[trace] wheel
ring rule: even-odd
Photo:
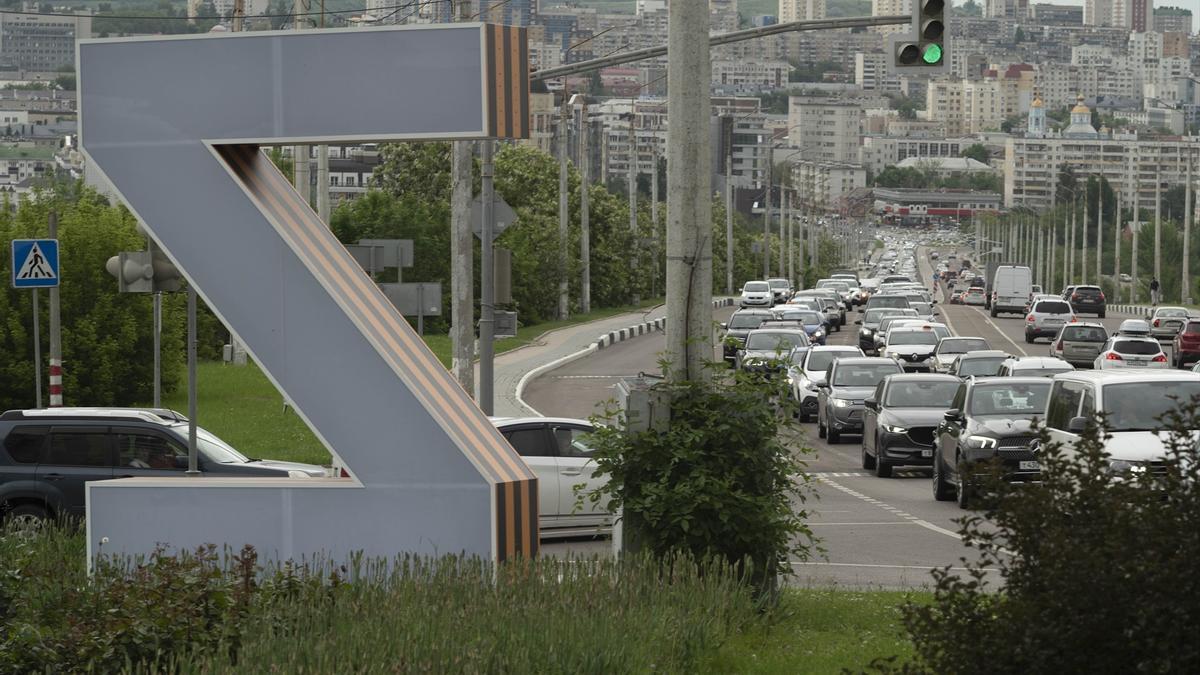
[[[967,476],[960,470],[959,480],[956,492],[956,500],[959,507],[964,510],[969,509],[973,500],[973,491],[969,483]]]
[[[840,443],[841,439],[841,435],[839,431],[836,430],[831,426],[827,428],[826,433],[827,439],[830,444],[835,444]]]
[[[884,478],[890,478],[893,474],[893,465],[885,460],[880,456],[877,455],[876,459],[875,474],[877,477]]]
[[[934,499],[938,501],[950,501],[955,498],[954,489],[945,479],[945,467],[938,449],[935,444],[934,451],[934,460],[932,482]]]
[[[990,316],[995,319],[998,315],[997,311],[993,306],[990,310]]]
[[[29,531],[40,529],[49,519],[49,513],[44,507],[34,504],[20,504],[7,510],[4,516],[5,523],[10,527],[18,530]]]
[[[1106,317],[1106,313],[1103,311],[1098,313],[1098,318],[1103,319]]]
[[[867,452],[865,441],[865,436],[861,452],[862,458],[861,464],[863,469],[872,470],[875,468],[876,458]]]

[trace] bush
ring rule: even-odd
[[[662,382],[652,389],[670,401],[670,426],[664,431],[629,432],[615,409],[593,419],[599,429],[594,433],[597,473],[610,477],[603,491],[589,496],[594,502],[606,499],[610,511],[621,510],[626,538],[659,557],[686,554],[700,557],[717,556],[735,565],[752,564],[755,585],[770,584],[776,575],[790,573],[789,556],[806,560],[816,543],[805,521],[807,513],[800,507],[810,494],[805,463],[796,456],[806,450],[794,449],[782,440],[794,426],[791,401],[784,379],[736,372],[704,382]]]
[[[1163,422],[1173,445],[1161,470],[1121,473],[1111,470],[1104,449],[1105,427],[1102,420],[1083,435],[1073,458],[1042,435],[1043,482],[1019,487],[1004,482],[996,471],[985,480],[984,513],[962,519],[963,542],[981,551],[978,561],[963,561],[969,570],[963,577],[951,573],[948,568],[935,571],[936,589],[933,605],[906,605],[903,621],[915,647],[916,659],[903,665],[879,661],[874,667],[887,672],[925,673],[1200,672],[1200,583],[1194,569],[1200,557],[1200,463],[1193,429],[1200,429],[1200,410],[1195,403],[1184,403]],[[1003,588],[991,589],[984,575],[987,568],[998,569]]]
[[[751,594],[724,565],[675,560],[669,565],[638,558],[630,561],[544,559],[495,565],[478,559],[403,557],[391,560],[356,559],[346,566],[315,563],[262,569],[251,549],[220,555],[211,546],[178,558],[158,552],[139,564],[111,560],[85,575],[83,535],[51,529],[36,538],[0,534],[0,672],[344,672],[569,672],[574,673],[689,672],[757,616]]]

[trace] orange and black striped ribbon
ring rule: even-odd
[[[485,37],[487,62],[488,122],[488,135],[492,137],[521,139],[529,137],[529,76],[527,28],[513,26],[487,24]]]

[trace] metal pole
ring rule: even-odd
[[[1088,248],[1089,214],[1089,203],[1086,183],[1083,203],[1082,224],[1080,244],[1080,284],[1087,284],[1088,265],[1087,246]]]
[[[1155,218],[1154,241],[1154,279],[1158,279],[1161,285],[1161,177],[1156,170],[1155,179]]]
[[[668,186],[667,223],[667,353],[672,362],[669,373],[676,380],[703,381],[707,376],[706,363],[713,359],[712,329],[711,152],[709,127],[711,112],[710,88],[711,74],[709,41],[695,37],[709,34],[708,3],[676,2],[669,7],[668,106],[670,113],[667,143]]]
[[[659,159],[658,152],[658,129],[656,129],[651,145],[652,162],[651,167],[651,213],[652,239],[654,243],[652,247],[652,269],[651,273],[652,287],[652,297],[658,297],[658,274],[660,270],[661,260],[659,221],[659,197],[658,174]]]
[[[1185,197],[1185,211],[1183,233],[1182,270],[1180,298],[1181,304],[1191,304],[1191,285],[1189,257],[1190,253],[1190,228],[1193,216],[1193,187],[1191,147],[1189,142],[1187,158]]]
[[[1103,240],[1104,236],[1103,229],[1104,201],[1104,180],[1102,175],[1098,179],[1097,220],[1097,239],[1096,262],[1096,285],[1103,287],[1103,271],[1102,267],[1103,255]]]
[[[638,277],[639,257],[638,253],[640,246],[637,218],[637,200],[636,177],[638,170],[637,164],[638,160],[636,134],[634,105],[631,99],[631,104],[629,124],[629,159],[627,175],[628,204],[630,225],[630,229],[634,239],[632,249],[632,303],[635,307],[640,304],[640,298],[639,287],[640,281]]]
[[[732,197],[733,193],[732,182],[732,144],[727,145],[725,161],[725,220],[726,258],[725,262],[726,268],[726,289],[727,295],[733,296],[734,282],[733,268],[734,269],[733,210]]]
[[[417,328],[419,336],[423,336],[423,302],[424,304],[423,292],[424,284],[419,283],[417,286],[417,297],[418,301],[417,316]]]
[[[40,323],[39,290],[35,287],[32,291],[33,335],[35,370],[35,408],[42,408],[42,364],[40,334]]]
[[[778,259],[778,277],[785,277],[785,258],[786,252],[785,223],[784,224],[786,209],[784,202],[785,187],[781,179],[781,205],[779,215],[780,220],[778,234],[779,234]]]
[[[485,415],[492,415],[494,410],[493,389],[494,381],[494,347],[493,343],[494,325],[494,297],[493,244],[494,218],[493,205],[494,195],[493,164],[494,140],[482,140],[481,149],[481,186],[482,208],[481,257],[481,316],[479,324],[480,379],[478,404]]]
[[[1116,210],[1114,220],[1114,253],[1113,286],[1114,291],[1113,296],[1119,303],[1121,296],[1121,282],[1120,278],[1121,270],[1121,253],[1122,245],[1121,236],[1123,219],[1122,204],[1122,190],[1116,190]]]
[[[786,223],[786,250],[787,266],[786,275],[791,283],[795,284],[795,268],[794,233],[792,220],[788,202],[788,192],[786,188],[782,189],[781,207],[781,220]]]
[[[60,290],[58,286],[53,286],[49,290],[49,407],[63,407],[63,378],[60,309]],[[58,232],[58,217],[56,211],[51,210],[49,214],[49,237],[57,240]],[[60,280],[62,275],[60,268]]]
[[[161,339],[162,315],[162,292],[154,292],[153,297],[153,336],[154,362],[153,385],[153,404],[156,408],[161,407]]]
[[[1139,249],[1139,228],[1140,222],[1134,223],[1133,232],[1132,245],[1133,249],[1132,260],[1132,278],[1130,294],[1130,301],[1132,305],[1137,303],[1139,284],[1138,269]]]
[[[581,173],[580,202],[581,218],[580,225],[581,287],[581,313],[590,313],[590,168],[591,164],[589,146],[591,127],[589,120],[588,105],[586,98],[581,101],[580,134],[580,157]]]
[[[569,315],[569,286],[567,274],[569,251],[568,220],[569,216],[568,201],[568,104],[567,93],[564,89],[558,128],[559,180],[559,243],[560,253],[558,263],[559,295],[558,302],[558,320],[566,320]]]
[[[187,357],[188,379],[187,391],[188,395],[188,467],[186,475],[195,476],[199,475],[198,464],[197,431],[197,323],[196,315],[197,309],[197,294],[194,286],[189,284],[187,295]]]
[[[1138,236],[1138,231],[1140,227],[1140,168],[1135,166],[1134,181],[1134,212],[1132,225],[1131,274],[1130,290],[1129,295],[1131,304],[1136,304],[1138,279],[1138,259],[1139,255]]]
[[[770,275],[770,229],[772,213],[772,192],[773,170],[773,148],[768,149],[768,163],[766,175],[765,205],[763,227],[763,245],[762,258],[763,280],[767,279]]]

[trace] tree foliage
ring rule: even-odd
[[[974,159],[984,164],[988,164],[990,159],[990,152],[984,144],[980,143],[976,143],[969,146],[962,151],[961,156],[967,158]]]

